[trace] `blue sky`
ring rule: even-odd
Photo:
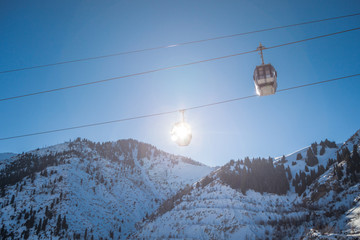
[[[2,33],[0,48],[0,71],[10,69],[139,49],[201,39],[359,12],[360,1],[208,1],[81,1],[0,1],[0,28]],[[152,144],[167,152],[184,155],[209,165],[221,165],[232,159],[261,156],[266,157],[286,154],[326,138],[340,142],[344,141],[359,128],[360,113],[358,109],[360,82],[358,77],[343,81],[279,93],[273,96],[255,98],[186,112],[185,116],[193,129],[193,140],[190,146],[181,148],[171,142],[169,134],[172,125],[180,118],[178,114],[10,140],[0,142],[0,152],[20,152],[64,142],[77,137],[87,138],[94,141],[110,141],[127,138],[132,138]],[[260,64],[259,54],[254,53],[246,55],[84,87],[8,101],[0,102],[0,138],[29,133],[130,117],[178,109],[254,94],[252,75],[255,66]],[[360,26],[359,16],[350,18],[202,43],[97,60],[18,72],[0,74],[0,94],[1,98],[123,75],[256,49],[260,41],[266,46],[270,46],[352,28]],[[271,62],[278,71],[278,89],[359,73],[360,69],[360,30],[335,36],[270,50],[264,52],[265,62]]]

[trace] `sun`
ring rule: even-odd
[[[172,141],[176,142],[177,144],[181,146],[188,146],[192,138],[192,133],[191,128],[189,124],[183,121],[180,122],[177,122],[173,127],[171,133],[171,137]]]

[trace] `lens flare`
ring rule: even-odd
[[[190,125],[187,123],[183,121],[180,122],[176,123],[173,127],[172,131],[171,132],[171,137],[172,141],[176,142],[179,146],[188,146],[192,138],[192,134]]]

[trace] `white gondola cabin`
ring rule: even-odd
[[[275,94],[277,87],[277,73],[274,67],[270,64],[264,64],[263,56],[262,51],[265,47],[260,44],[261,45],[257,49],[261,51],[260,52],[262,60],[262,65],[256,66],[253,77],[256,89],[257,94],[261,96],[265,96],[273,94]]]
[[[171,134],[171,137],[172,141],[176,142],[179,146],[187,146],[190,144],[192,137],[192,133],[190,125],[184,121],[184,110],[179,111],[182,113],[182,120],[174,124],[174,125],[170,134]]]

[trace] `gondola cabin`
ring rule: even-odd
[[[192,137],[191,128],[189,124],[185,122],[181,121],[176,123],[175,123],[172,129],[171,133],[171,137],[172,141],[176,142],[179,146],[187,146],[190,144]]]
[[[270,64],[264,64],[264,62],[262,50],[266,48],[260,43],[259,47],[256,49],[261,52],[260,53],[262,62],[262,65],[256,66],[255,70],[254,71],[253,79],[255,84],[256,91],[259,96],[265,96],[273,94],[275,94],[277,87],[277,73],[274,67]]]
[[[274,67],[270,64],[263,64],[265,65],[256,66],[253,77],[256,89],[257,94],[261,96],[265,96],[273,94],[275,94],[277,87],[277,73]]]
[[[175,123],[170,133],[172,141],[176,142],[179,146],[187,146],[190,144],[192,137],[192,132],[191,127],[184,119],[184,111],[186,110],[180,110],[182,117],[181,121]]]

